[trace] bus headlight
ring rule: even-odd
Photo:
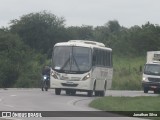
[[[143,80],[144,81],[148,81],[148,78],[147,77],[143,77],[142,81]]]
[[[81,80],[86,80],[90,78],[90,73],[89,73]]]

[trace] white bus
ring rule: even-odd
[[[71,40],[69,41],[55,44],[53,51],[52,60],[52,67],[51,71],[50,88],[51,88],[55,89],[55,93],[56,95],[60,95],[62,90],[65,90],[66,94],[69,95],[75,95],[77,90],[78,91],[86,92],[88,93],[87,95],[91,97],[94,92],[95,96],[104,96],[105,94],[106,89],[110,89],[112,84],[113,69],[112,64],[112,49],[107,47],[102,43],[92,41],[80,40]]]

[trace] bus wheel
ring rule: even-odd
[[[70,90],[66,90],[66,95],[70,95]]]
[[[144,93],[148,93],[148,89],[144,87]]]
[[[95,96],[99,96],[99,91],[95,91]]]
[[[104,90],[99,92],[99,95],[103,97],[104,96],[105,96],[106,89],[106,85],[107,85],[105,81]]]
[[[91,90],[89,90],[87,95],[88,97],[92,97],[93,93],[93,91]]]
[[[76,90],[73,90],[69,93],[74,96],[76,94]]]
[[[59,88],[55,88],[55,93],[56,95],[60,95],[61,93],[61,89]]]
[[[156,88],[154,91],[154,94],[158,94],[159,92]]]
[[[100,96],[105,96],[105,91],[100,91],[99,95],[100,93]]]

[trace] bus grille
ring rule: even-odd
[[[59,79],[64,80],[68,80],[70,78],[66,77],[62,77]]]
[[[77,77],[70,77],[72,78],[66,77],[62,77],[59,79],[63,80],[74,81],[80,81],[81,78]]]
[[[81,78],[77,77],[71,77],[70,81],[80,81]]]
[[[73,87],[77,87],[79,85],[77,84],[73,84],[61,83],[63,86]]]
[[[151,82],[160,82],[160,78],[149,78],[147,79]]]

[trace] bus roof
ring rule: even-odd
[[[68,42],[64,42],[56,43],[55,46],[76,46],[89,47],[93,48],[94,47],[103,49],[112,50],[111,48],[104,47],[106,46],[102,43],[94,41],[84,40],[69,40]]]

